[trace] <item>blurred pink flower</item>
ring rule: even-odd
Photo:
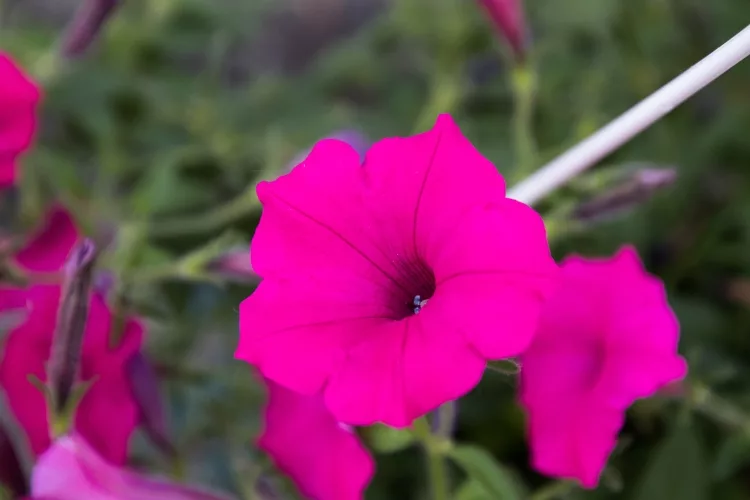
[[[374,461],[353,431],[338,423],[325,407],[322,397],[318,395],[308,396],[293,392],[267,379],[268,400],[265,412],[265,428],[258,442],[260,448],[268,453],[281,471],[289,475],[304,496],[312,500],[362,500],[364,492],[374,473]]]
[[[53,205],[46,215],[42,225],[31,235],[23,248],[16,253],[14,257],[15,263],[25,271],[35,273],[54,273],[60,271],[70,253],[80,239],[78,230],[72,217],[66,209],[60,205]]]
[[[39,459],[33,471],[31,481],[31,494],[34,500],[218,500],[226,497],[159,479],[147,477],[110,464],[102,457],[79,435],[71,435],[60,438]]]
[[[505,197],[505,183],[495,167],[472,146],[448,115],[442,115],[432,130],[412,137],[383,139],[370,149],[363,164],[354,148],[338,140],[321,140],[302,164],[276,181],[258,184],[258,194],[264,209],[252,243],[252,265],[263,281],[240,306],[240,338],[236,356],[258,367],[264,376],[294,391],[310,395],[323,392],[327,407],[339,421],[362,426],[381,421],[395,427],[409,426],[414,419],[471,390],[481,379],[487,359],[500,359],[520,354],[532,339],[541,305],[555,282],[557,267],[550,255],[542,219],[531,208]]]
[[[129,439],[139,421],[139,410],[132,394],[125,370],[125,362],[140,349],[143,332],[140,324],[132,319],[126,322],[121,342],[115,349],[108,347],[113,316],[101,295],[93,293],[86,328],[79,377],[84,381],[94,380],[77,409],[74,426],[101,454],[114,463],[121,464],[126,461]],[[28,316],[20,325],[13,328],[7,336],[0,364],[0,383],[5,391],[10,408],[26,433],[33,451],[37,454],[44,452],[51,443],[45,398],[31,383],[28,376],[33,375],[44,381],[46,364],[49,357],[62,287],[54,285],[37,285],[25,290],[6,290],[8,306],[16,305],[22,298],[28,302]]]
[[[626,410],[635,400],[652,395],[660,388],[685,376],[687,363],[677,353],[679,325],[667,302],[663,284],[645,271],[634,248],[624,247],[613,258],[594,260],[575,256],[567,258],[562,265],[562,284],[543,310],[538,333],[522,358],[520,398],[528,413],[528,423],[533,465],[541,472],[554,476],[578,479],[584,487],[595,487],[623,424]]]
[[[493,24],[496,30],[506,39],[510,46],[515,57],[522,59],[524,56],[526,48],[526,30],[525,19],[522,0],[479,0],[479,3],[486,12]]]
[[[17,176],[15,164],[20,155],[26,151],[31,144],[36,128],[36,110],[40,97],[40,92],[36,85],[29,79],[7,54],[0,52],[0,187],[7,187],[13,184]]]

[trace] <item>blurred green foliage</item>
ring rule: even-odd
[[[171,431],[180,459],[171,461],[140,437],[133,446],[137,464],[240,494],[268,464],[254,447],[263,395],[248,366],[231,361],[237,335],[237,306],[252,287],[218,284],[200,265],[238,242],[248,244],[259,215],[252,188],[259,178],[275,175],[311,142],[338,129],[359,129],[374,139],[425,128],[439,111],[451,112],[478,148],[511,180],[517,153],[512,126],[514,98],[506,49],[470,0],[327,1],[131,0],[123,4],[91,52],[75,62],[55,59],[55,44],[67,14],[65,2],[50,16],[45,3],[5,2],[0,30],[0,44],[41,78],[45,89],[42,133],[34,151],[25,159],[20,222],[31,227],[52,199],[62,199],[91,233],[117,232],[107,263],[118,274],[123,301],[149,319],[149,351],[164,381]],[[464,446],[449,470],[463,500],[527,498],[535,490],[534,498],[743,500],[750,494],[750,343],[750,92],[750,62],[739,66],[540,207],[550,223],[556,253],[609,254],[626,241],[637,245],[649,269],[664,279],[683,327],[682,348],[691,365],[692,398],[650,400],[634,406],[618,449],[597,492],[584,492],[564,483],[549,483],[529,469],[522,414],[514,402],[513,379],[489,372],[477,389],[461,401],[456,439]],[[750,14],[746,0],[527,0],[526,7],[533,38],[530,60],[536,72],[536,103],[532,125],[540,163],[563,151],[662,85],[744,27]],[[680,176],[676,185],[622,216],[582,228],[566,219],[564,209],[603,189],[608,174],[633,161],[675,166]],[[380,450],[377,476],[367,495],[372,500],[426,498],[421,458],[408,437],[380,432],[363,433]]]

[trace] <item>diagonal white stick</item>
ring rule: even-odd
[[[547,164],[509,190],[508,197],[532,205],[539,200],[583,171],[593,165],[641,132],[745,58],[750,54],[750,24],[723,45],[696,64],[629,110],[583,141]]]

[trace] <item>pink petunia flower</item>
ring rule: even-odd
[[[667,302],[663,284],[645,271],[634,248],[624,247],[613,258],[596,260],[569,256],[562,265],[562,281],[560,287],[544,308],[538,332],[529,348],[522,356],[520,399],[528,414],[528,424],[533,466],[548,475],[578,479],[584,487],[595,487],[624,422],[625,411],[635,400],[653,395],[658,389],[685,376],[687,363],[677,353],[679,325]]]
[[[191,488],[168,481],[141,475],[109,463],[102,457],[79,435],[68,435],[56,440],[52,447],[40,457],[33,471],[31,481],[31,494],[34,500],[221,500],[227,497],[199,489]]]
[[[448,115],[442,115],[431,131],[407,138],[388,138],[373,145],[362,164],[355,149],[339,140],[321,140],[302,164],[276,181],[260,183],[257,190],[264,209],[252,243],[252,267],[263,281],[240,306],[240,338],[236,356],[258,367],[264,376],[298,393],[321,394],[337,420],[354,425],[367,425],[380,421],[395,427],[409,426],[414,419],[471,390],[481,379],[487,359],[501,359],[519,354],[530,344],[541,305],[555,282],[557,267],[550,255],[542,219],[531,208],[505,197],[505,183],[493,165],[471,145]]]
[[[40,97],[40,92],[36,85],[26,76],[7,54],[0,52],[0,187],[7,187],[13,184],[17,176],[15,162],[30,147],[36,128],[36,110]]]
[[[127,320],[120,344],[112,349],[109,345],[113,316],[100,294],[94,293],[91,299],[84,340],[80,369],[81,381],[94,381],[77,408],[74,426],[103,456],[113,463],[120,464],[126,462],[129,439],[140,419],[139,409],[132,393],[125,369],[126,361],[140,350],[143,333],[141,324],[134,320]],[[30,374],[45,381],[46,364],[49,358],[62,287],[55,285],[37,285],[25,290],[7,291],[2,303],[12,309],[22,298],[30,304],[27,318],[8,333],[0,362],[0,384],[5,391],[9,406],[26,433],[34,453],[41,454],[47,449],[51,442],[46,404],[43,394],[28,381]]]
[[[23,248],[16,253],[14,257],[15,264],[27,272],[34,273],[54,273],[61,270],[72,250],[81,239],[79,232],[73,219],[69,212],[62,205],[53,205],[47,213],[40,228],[33,232]]]
[[[308,396],[293,392],[267,379],[268,400],[265,412],[265,428],[257,444],[270,455],[280,470],[289,475],[304,496],[312,500],[362,500],[364,492],[374,473],[374,461],[352,430],[337,422],[326,408],[320,395]]]

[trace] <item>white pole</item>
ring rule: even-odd
[[[723,45],[667,84],[583,141],[547,164],[509,190],[508,197],[532,205],[539,200],[612,152],[641,132],[745,58],[750,54],[750,24]]]

